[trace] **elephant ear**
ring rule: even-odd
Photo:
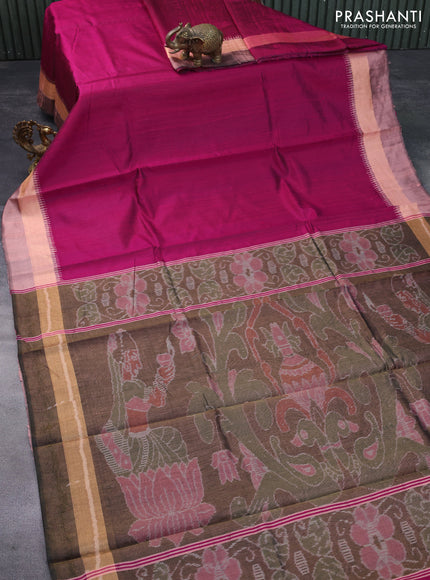
[[[191,42],[194,44],[202,46],[204,42],[204,39],[200,36],[195,35],[191,38]]]
[[[182,39],[186,39],[188,42],[190,41],[192,37],[191,26],[189,22],[183,26],[179,32],[179,34]]]

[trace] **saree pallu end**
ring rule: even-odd
[[[430,561],[425,545],[428,530],[427,505],[430,489],[428,434],[430,415],[428,392],[430,327],[429,257],[406,222],[399,222],[256,247],[211,258],[189,260],[70,283],[52,284],[14,295],[21,365],[27,391],[50,563],[54,578],[181,578],[188,572],[198,579],[221,568],[231,572],[232,578],[290,574],[319,578],[335,569],[342,578],[361,578],[370,572],[406,576],[428,569]]]
[[[30,413],[50,561],[54,578],[145,577],[182,578],[190,569],[196,577],[219,566],[235,571],[234,578],[282,574],[287,570],[317,578],[334,569],[343,577],[361,577],[373,570],[382,575],[386,566],[399,576],[427,569],[430,564],[425,546],[428,523],[426,507],[430,490],[428,435],[430,416],[426,378],[430,374],[428,313],[430,303],[428,262],[408,227],[395,222],[370,231],[346,232],[319,240],[305,239],[216,258],[164,266],[159,273],[152,269],[51,287],[14,296],[16,313],[26,313],[34,300],[38,305],[41,334],[20,340],[20,361],[29,394]],[[376,261],[376,247],[381,261],[390,257],[391,265],[365,274],[357,264],[357,260]],[[330,276],[331,256],[340,251],[349,271]],[[162,298],[173,301],[164,313],[152,311],[164,279]],[[230,279],[210,284],[203,275],[211,269],[216,279],[226,270]],[[21,317],[19,328],[37,333],[36,321]],[[220,292],[237,286],[237,299],[223,299]],[[283,290],[274,286],[280,274],[287,279]],[[129,292],[133,288],[137,297],[133,311]],[[190,306],[174,306],[177,295]],[[378,530],[377,538],[367,535],[369,528]],[[185,285],[170,282],[181,275]],[[328,249],[330,253],[322,261],[318,255]],[[402,254],[417,260],[408,264]]]

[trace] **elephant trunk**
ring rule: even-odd
[[[180,23],[177,27],[168,32],[166,36],[165,43],[166,41],[166,46],[174,51],[174,53],[178,53],[181,48],[178,48],[176,42],[172,40],[172,37],[183,28],[182,23]]]

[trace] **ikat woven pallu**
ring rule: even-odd
[[[421,187],[406,154],[391,102],[385,51],[373,43],[311,54],[284,53],[282,57],[236,67],[177,74],[168,60],[146,2],[71,2],[64,0],[50,5],[41,76],[41,94],[68,118],[37,169],[10,199],[4,213],[4,237],[18,338],[20,363],[26,391],[51,572],[54,579],[155,580],[249,580],[425,578],[430,574],[430,402],[430,264],[429,198]],[[272,20],[273,12],[257,4],[235,0],[201,4],[236,8],[264,23]],[[305,25],[276,13],[279,29]]]

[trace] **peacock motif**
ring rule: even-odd
[[[33,171],[43,155],[51,144],[54,137],[56,136],[57,132],[50,127],[45,125],[42,125],[33,120],[29,121],[21,121],[16,124],[13,131],[13,137],[16,143],[26,150],[28,159],[32,161],[28,171],[30,173]],[[35,144],[33,138],[33,133],[36,126],[39,135],[40,143]]]

